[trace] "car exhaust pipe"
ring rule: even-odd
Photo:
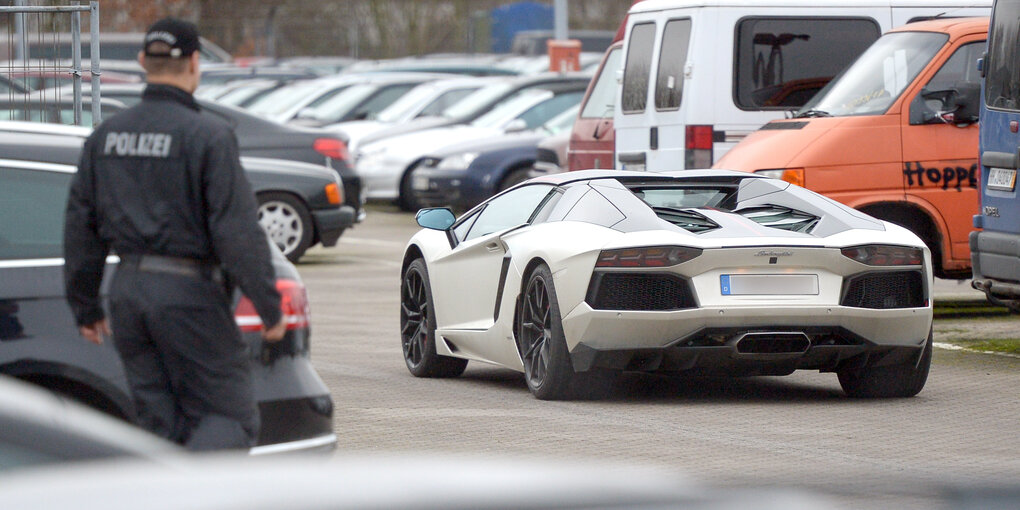
[[[736,356],[742,358],[765,359],[775,360],[800,357],[810,348],[811,342],[807,335],[801,332],[748,332],[737,336],[728,343],[734,347]]]

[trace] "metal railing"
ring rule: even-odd
[[[91,61],[89,69],[92,95],[91,106],[92,124],[97,125],[101,120],[99,24],[99,0],[93,0],[87,5],[76,3],[63,6],[34,6],[20,5],[0,7],[0,14],[9,14],[15,16],[15,60],[21,60],[27,70],[31,56],[28,50],[28,36],[24,26],[23,15],[28,14],[56,14],[67,13],[70,17],[71,53],[71,64],[67,72],[71,73],[73,96],[73,119],[75,125],[82,125],[82,75],[83,71],[81,49],[81,12],[89,12],[90,44],[90,57]],[[59,62],[59,55],[53,55],[56,57],[53,65],[56,69],[63,70]]]

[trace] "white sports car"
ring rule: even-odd
[[[403,257],[400,317],[403,354],[410,373],[423,378],[460,376],[469,360],[485,361],[523,372],[529,389],[539,399],[566,399],[605,385],[621,370],[751,375],[786,375],[799,368],[835,372],[846,394],[861,397],[910,397],[925,385],[932,357],[931,254],[920,239],[906,229],[873,218],[817,194],[782,181],[746,173],[710,170],[667,173],[580,171],[532,179],[486,201],[456,220],[448,209],[422,209],[416,217],[423,229],[410,240]]]

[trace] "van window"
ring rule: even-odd
[[[968,85],[973,86],[975,91],[981,85],[976,63],[985,49],[985,40],[964,45],[958,48],[921,90],[911,105],[910,114],[910,124],[914,125],[927,123],[934,119],[937,113],[945,108],[941,99],[934,97],[925,98],[926,94],[952,90],[965,91]]]
[[[616,81],[617,77],[616,73],[620,68],[620,62],[622,54],[621,49],[613,49],[606,59],[602,70],[582,111],[580,117],[585,119],[612,117],[615,104]]]
[[[629,42],[622,87],[622,101],[621,108],[624,113],[642,113],[645,109],[646,105],[652,54],[655,32],[655,26],[653,22],[634,25]]]
[[[734,99],[738,107],[745,110],[789,109],[802,106],[835,76],[848,66],[880,36],[880,26],[871,18],[827,18],[753,17],[741,19],[736,28],[735,82]]]
[[[680,108],[684,75],[683,69],[687,59],[691,28],[691,19],[681,19],[669,21],[665,26],[656,80],[655,101],[657,110],[674,110]]]
[[[1020,58],[1020,11],[1020,2],[997,2],[990,30],[991,38],[988,42],[988,56],[985,62],[987,71],[985,100],[988,107],[1010,110],[1020,110],[1020,74],[1015,72],[1015,64]]]

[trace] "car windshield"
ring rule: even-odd
[[[940,33],[924,32],[900,32],[888,34],[880,38],[839,77],[831,82],[801,109],[795,117],[874,115],[884,113],[948,40],[948,36]]]
[[[379,85],[365,84],[358,84],[349,87],[313,108],[310,108],[308,114],[302,114],[301,117],[306,118],[311,118],[324,121],[334,120],[342,117],[348,112],[356,107],[377,90],[379,89]]]
[[[414,88],[377,114],[376,119],[382,122],[391,123],[398,122],[409,116],[416,114],[418,109],[435,97],[441,88],[431,83],[425,83]]]
[[[510,83],[497,83],[482,88],[471,94],[442,112],[442,117],[452,119],[456,119],[475,116],[487,105],[497,100],[511,90],[512,86]]]
[[[496,105],[492,110],[474,120],[471,124],[478,127],[502,127],[508,122],[516,118],[534,106],[553,97],[553,93],[543,89],[528,89],[521,91]]]
[[[249,105],[248,109],[254,113],[265,115],[271,115],[283,112],[303,101],[308,97],[323,87],[322,83],[309,82],[304,83],[297,83],[289,86],[283,87],[263,96],[258,100]]]

